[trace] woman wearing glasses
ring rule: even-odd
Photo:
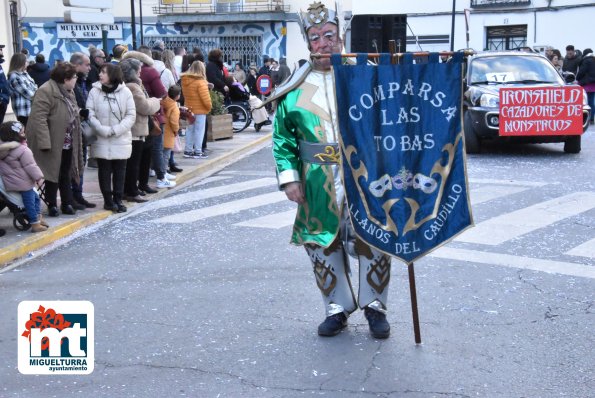
[[[26,130],[27,142],[33,153],[36,161],[44,174],[45,184],[45,198],[48,205],[48,215],[56,218],[59,214],[57,204],[57,192],[60,191],[62,214],[74,215],[76,211],[73,207],[73,196],[71,186],[71,179],[79,184],[80,172],[83,168],[82,145],[79,111],[73,90],[77,80],[76,68],[72,63],[64,62],[57,65],[51,72],[50,79],[38,89],[34,98]]]

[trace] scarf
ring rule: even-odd
[[[107,86],[102,84],[101,88],[103,92],[108,93],[108,94],[111,93],[115,92],[118,87],[118,85]]]
[[[64,140],[63,149],[68,149],[72,148],[73,140],[72,135],[75,127],[76,119],[76,100],[75,96],[73,92],[65,89],[63,84],[58,84],[59,89],[62,95],[61,99],[66,105],[68,113],[67,127]]]

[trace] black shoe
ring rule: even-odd
[[[82,205],[86,207],[84,208],[95,208],[97,204],[89,202],[83,197],[78,197],[80,198],[75,198],[75,202],[77,202]]]
[[[144,191],[139,189],[138,192],[139,195],[142,196],[146,196],[147,193]]]
[[[80,203],[75,200],[73,202],[71,206],[76,210],[85,210],[86,208],[86,206]]]
[[[75,215],[76,213],[76,212],[75,208],[71,205],[63,205],[62,204],[61,209],[62,214],[71,215]]]
[[[344,313],[341,312],[327,317],[318,327],[318,336],[335,336],[343,329],[347,326],[347,318]]]
[[[143,186],[145,187],[140,187],[138,188],[146,193],[151,194],[157,193],[158,191],[154,189],[149,186]]]
[[[0,237],[5,235],[6,234],[6,230],[4,229],[0,229]]]
[[[118,206],[116,204],[112,203],[105,203],[103,208],[106,210],[114,212],[118,212]]]
[[[170,166],[169,170],[174,173],[178,173],[183,171],[184,170],[180,168],[174,165],[175,166]]]
[[[122,213],[127,211],[127,207],[121,202],[116,202],[115,207],[117,207],[117,213]]]
[[[52,206],[48,207],[48,216],[53,217],[57,217],[59,216],[59,212],[57,206]]]
[[[389,337],[390,333],[390,325],[386,319],[386,315],[369,307],[365,307],[364,312],[365,312],[365,316],[368,321],[371,334],[374,338],[381,339],[385,339]]]
[[[141,196],[142,195],[130,196],[126,196],[125,194],[124,199],[127,200],[129,202],[144,203],[149,201],[149,199],[146,199]]]

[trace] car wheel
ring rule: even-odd
[[[480,143],[479,139],[475,133],[472,122],[471,118],[468,112],[464,116],[464,131],[465,145],[466,153],[474,154],[475,153],[479,153],[480,149]]]
[[[569,153],[580,153],[581,149],[581,135],[576,136],[569,137],[565,142],[564,145],[564,152]]]

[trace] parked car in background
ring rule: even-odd
[[[564,143],[564,151],[570,153],[578,153],[581,149],[581,135],[538,135],[509,137],[500,135],[501,110],[499,96],[501,88],[532,88],[563,87],[568,84],[546,57],[538,53],[518,52],[489,52],[481,53],[468,57],[463,101],[464,123],[464,131],[467,153],[476,153],[480,151],[482,142],[489,140],[504,140],[512,142],[544,143],[559,142]],[[587,131],[590,109],[587,103],[586,95],[583,89],[582,122],[582,132]],[[570,76],[569,81],[575,80]]]

